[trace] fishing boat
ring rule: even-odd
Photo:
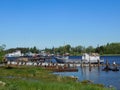
[[[54,57],[57,62],[60,63],[66,63],[69,59],[68,58],[70,57],[66,56],[62,56],[64,57]]]
[[[88,54],[89,53],[84,53],[82,56],[82,63],[94,63],[92,64],[96,63],[100,62],[98,63],[103,63],[104,61],[105,60],[101,60],[99,54],[98,53],[94,53]]]
[[[103,63],[104,61],[105,60],[101,60],[99,54],[95,53],[90,54],[86,53],[85,53],[82,55],[82,59],[70,59],[69,56],[55,57],[56,61],[59,63],[89,63],[89,62],[94,64],[100,62],[98,63]]]
[[[60,57],[55,57],[55,60],[59,63],[80,63],[82,61],[79,59],[70,59],[69,56],[62,56]]]

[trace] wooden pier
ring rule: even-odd
[[[96,64],[86,63],[88,64],[84,63],[54,63],[40,62],[32,62],[26,61],[28,62],[24,61],[25,62],[21,61],[23,62],[19,61],[20,62],[14,61],[9,61],[8,60],[7,65],[22,66],[24,65],[29,66],[35,66],[42,67],[48,70],[56,71],[57,72],[69,72],[78,71],[77,67],[89,67],[90,72],[91,70],[91,68],[94,67],[100,67],[100,66],[104,67],[107,65],[105,64],[100,64],[99,62]],[[120,64],[117,64],[117,67],[120,67]]]

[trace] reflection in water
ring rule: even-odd
[[[115,72],[111,71],[106,72],[101,70],[105,67],[100,66],[102,67],[93,67],[92,66],[91,71],[89,67],[78,67],[79,71],[78,69],[78,72],[67,72],[61,73],[63,72],[59,73],[55,73],[55,74],[59,74],[65,76],[72,76],[70,75],[78,77],[80,81],[85,80],[91,80],[95,82],[93,83],[100,83],[106,85],[106,86],[111,85],[116,87],[118,89],[116,90],[120,90],[120,85],[119,87],[120,83],[120,71]],[[105,62],[104,60],[105,64],[107,59],[108,61],[111,65],[114,61],[118,64],[120,64],[120,56],[101,56],[100,58],[105,60]],[[72,56],[71,58],[76,59],[76,58],[79,59],[77,58],[81,59],[81,56],[77,57],[76,56]],[[117,68],[120,69],[120,66]]]
[[[119,90],[120,90],[119,83],[120,85],[120,71],[116,72],[110,71],[106,72],[101,70],[105,67],[92,67],[90,72],[89,70],[89,67],[78,67],[78,72],[57,72],[53,74],[58,74],[64,76],[75,76],[79,78],[79,81],[86,80],[90,80],[94,82],[95,83],[104,84],[106,86],[110,85],[114,86]]]

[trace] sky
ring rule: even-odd
[[[120,42],[120,0],[0,0],[0,45],[5,44],[7,49],[11,48],[22,47],[31,47],[35,46],[40,49],[56,47],[62,46],[68,44],[72,46],[76,46],[81,45],[86,47],[88,46],[92,46],[96,47],[98,45],[105,45],[108,43],[116,42]]]

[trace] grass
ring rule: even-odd
[[[86,81],[80,82],[76,82],[76,80],[72,78],[68,77],[57,76],[52,74],[51,71],[48,71],[43,68],[38,67],[34,67],[30,66],[31,67],[24,66],[20,66],[22,67],[1,67],[0,70],[0,81],[7,83],[5,85],[1,85],[0,83],[0,90],[108,90],[110,89],[106,88],[102,85],[95,84],[89,83]]]

